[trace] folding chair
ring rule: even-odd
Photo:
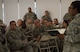
[[[49,41],[50,37],[48,35],[44,35],[40,41],[39,42],[39,48],[40,52],[43,52],[45,49],[45,52],[51,52],[50,49],[49,45]]]
[[[57,41],[58,37],[56,36],[51,36],[50,40],[49,41],[49,46],[51,50],[52,48],[52,51],[50,52],[57,52],[55,51],[59,52],[58,44]],[[57,50],[54,50],[55,49]]]

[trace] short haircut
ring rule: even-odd
[[[16,21],[10,21],[10,25],[14,22]]]
[[[28,7],[28,9],[31,9],[31,7]]]
[[[80,12],[80,1],[73,1],[71,4],[75,10],[75,7],[78,11],[79,14]]]
[[[67,25],[68,26],[69,25],[68,21],[64,20],[64,21]]]

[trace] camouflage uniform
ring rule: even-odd
[[[6,38],[4,34],[3,34],[1,29],[3,28],[1,26],[0,29],[0,52],[10,52],[9,47],[8,49]]]
[[[75,18],[68,13],[66,13],[63,18],[63,20],[68,22],[68,23]]]
[[[0,40],[0,52],[4,52],[4,49],[2,48],[2,44]],[[1,38],[0,37],[0,39],[1,39]]]
[[[7,39],[9,48],[10,48],[11,52],[24,52],[22,51],[28,52],[33,51],[31,47],[30,45],[29,47],[30,42],[29,44],[27,40],[25,37],[25,35],[23,35],[23,34],[20,30],[16,29],[13,30],[9,29],[9,30],[6,34]]]
[[[37,18],[36,14],[32,12],[33,13],[29,13],[29,12],[25,14],[23,19],[26,23],[26,21],[28,18],[32,19],[33,23],[36,18],[37,20]]]
[[[34,36],[38,35],[42,35],[42,34],[44,31],[44,26],[41,25],[40,27],[35,27],[34,25],[33,30],[33,32]],[[36,34],[36,32],[37,32],[37,33]]]
[[[42,19],[45,20],[52,21],[51,17],[49,16],[44,15],[43,17],[42,15]]]
[[[4,23],[3,22],[0,18],[0,24]]]
[[[54,28],[54,26],[52,25],[48,25],[50,26],[44,26],[45,31],[48,30],[50,30]]]
[[[27,37],[29,41],[33,39],[33,26],[35,25],[31,24],[27,24],[26,27],[25,32],[26,34],[24,35],[29,36],[31,37]]]
[[[71,22],[68,27],[66,33],[65,37],[64,38],[64,45],[63,52],[80,52],[80,14],[78,14],[74,17],[76,18],[72,21]]]
[[[37,27],[34,25],[33,33],[34,39],[36,36],[39,37],[40,40],[40,36],[41,37],[46,34],[43,32],[45,32],[44,30],[44,26],[40,25],[41,26]],[[36,40],[33,44],[33,48],[35,52],[38,52],[39,46],[39,42],[37,41]]]

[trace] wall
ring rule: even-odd
[[[52,19],[55,18],[60,18],[60,0],[36,0],[37,4],[37,14],[40,19],[44,14],[44,11],[47,10],[49,11]]]
[[[4,23],[8,25],[9,25],[9,22],[13,20],[17,21],[18,15],[18,9],[17,4],[17,0],[4,0]]]
[[[60,19],[63,19],[63,16],[66,15],[64,14],[68,12],[68,8],[73,0],[61,0],[61,16],[62,18]]]
[[[2,17],[2,0],[0,0],[0,19],[4,19]]]
[[[19,9],[20,13],[20,18],[23,19],[23,16],[26,15],[24,14],[28,12],[28,9],[26,8],[31,7],[33,12],[34,12],[34,0],[19,0],[19,4],[20,8],[19,6],[20,11]]]
[[[19,18],[23,19],[23,17],[27,11],[27,8],[30,7],[31,7],[33,12],[35,12],[35,9],[37,13],[36,13],[39,19],[42,19],[40,18],[44,15],[44,11],[47,10],[49,11],[52,19],[57,18],[58,18],[59,22],[62,22],[64,14],[68,12],[68,8],[70,4],[73,0],[36,0],[36,9],[34,6],[34,0],[3,0],[4,2],[4,16],[2,16],[2,6],[1,8],[2,4],[2,0],[0,0],[0,19],[2,19],[4,18],[4,22],[5,24],[9,25],[9,23],[11,20],[15,20],[16,22]],[[60,3],[60,1],[61,1],[61,2]],[[3,18],[2,18],[2,17],[3,17]]]

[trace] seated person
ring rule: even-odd
[[[8,49],[6,38],[5,33],[5,29],[3,24],[4,23],[0,21],[0,52],[10,52],[9,47]]]
[[[67,21],[63,21],[62,28],[67,28],[69,24],[68,23]]]
[[[50,30],[54,28],[54,27],[51,21],[45,20],[44,21],[44,29],[46,30]]]
[[[27,38],[25,36],[19,29],[16,28],[16,22],[15,21],[12,21],[10,22],[10,28],[9,31],[6,32],[7,42],[8,42],[8,46],[9,46],[11,52],[17,52],[17,51],[25,51],[25,52],[29,52],[30,51],[30,49],[32,49],[32,48],[29,48],[31,43],[34,41],[28,42]],[[28,48],[29,48],[29,49]]]
[[[25,28],[26,35],[28,35],[33,36],[33,32],[32,34],[33,28],[33,24],[32,19],[29,18],[27,19],[25,25],[26,23],[26,30]]]
[[[35,34],[39,33],[43,33],[44,31],[44,26],[40,24],[40,20],[38,19],[34,20],[34,22],[33,32],[34,36]],[[37,32],[38,33],[36,33],[36,32]]]
[[[17,27],[20,28],[22,27],[22,21],[23,23],[22,19],[18,19],[17,23]]]
[[[60,25],[57,18],[54,18],[53,22],[54,28],[59,28],[60,26]]]

